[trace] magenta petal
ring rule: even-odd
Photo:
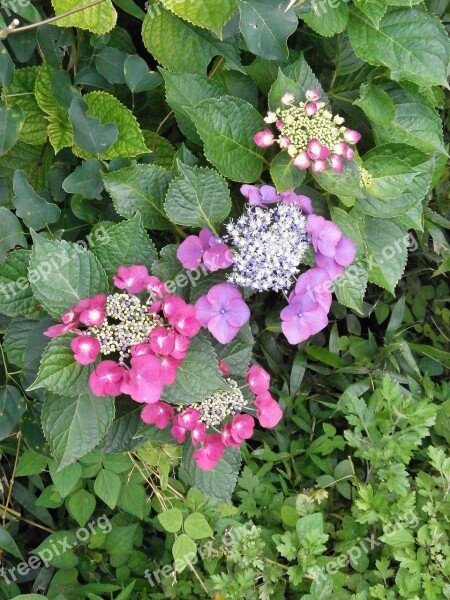
[[[177,257],[185,269],[196,269],[200,264],[203,253],[203,248],[201,243],[199,237],[193,235],[186,238],[180,245],[177,250]]]
[[[207,250],[211,245],[211,244],[215,237],[211,230],[207,228],[203,228],[199,233],[199,234],[198,238],[200,242],[203,249],[203,250]]]

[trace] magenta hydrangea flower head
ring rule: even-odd
[[[146,405],[141,412],[141,417],[144,422],[148,424],[153,424],[159,429],[165,429],[168,425],[174,414],[174,410],[173,407],[166,403],[162,402],[158,402],[151,404],[146,404]]]
[[[265,392],[258,395],[254,401],[254,405],[257,409],[257,416],[261,426],[267,428],[273,428],[278,424],[282,417],[282,412],[279,405],[269,392]]]
[[[177,257],[185,269],[192,270],[197,269],[202,263],[207,271],[216,271],[220,269],[224,269],[231,265],[233,261],[233,255],[229,247],[209,230],[205,228],[201,230],[198,236],[192,235],[187,237],[180,245],[177,250]]]
[[[225,450],[225,446],[220,435],[221,434],[212,434],[208,436],[200,449],[194,451],[193,455],[199,468],[205,471],[212,470],[220,459],[221,459]]]
[[[317,89],[305,91],[306,102],[295,103],[294,93],[286,92],[281,100],[282,107],[278,108],[275,112],[269,112],[264,120],[268,123],[275,123],[280,135],[276,140],[273,133],[269,128],[259,132],[253,138],[256,144],[263,148],[270,146],[275,142],[279,144],[280,148],[286,149],[293,159],[293,164],[302,171],[311,168],[313,173],[320,173],[329,167],[339,173],[343,169],[342,158],[351,161],[355,152],[347,144],[357,144],[362,134],[343,126],[344,119],[338,115],[333,115],[328,109],[325,102],[320,100],[320,93]]]
[[[214,286],[209,290],[207,294],[200,297],[195,304],[195,308],[197,317],[202,326],[207,328],[210,332],[220,343],[225,344],[230,342],[236,336],[240,329],[249,319],[250,315],[250,311],[243,299],[241,293],[236,287],[229,283],[222,283]]]
[[[89,384],[94,395],[99,396],[109,395],[116,396],[120,394],[121,390],[121,386],[126,370],[125,368],[119,365],[113,360],[107,360],[100,363],[95,370],[90,376]]]
[[[332,280],[326,270],[315,267],[301,274],[297,280],[294,293],[293,291],[291,298],[295,296],[307,296],[314,302],[318,303],[327,314],[330,309],[332,301],[332,295],[331,290],[332,284]]]
[[[147,282],[149,275],[146,267],[138,265],[136,266],[127,267],[123,266],[118,268],[118,275],[113,276],[114,285],[119,289],[125,290],[131,294],[140,293],[146,289]]]
[[[71,347],[74,353],[74,357],[77,362],[82,365],[86,365],[94,363],[100,353],[101,348],[100,343],[97,339],[86,335],[82,335],[71,340]]]

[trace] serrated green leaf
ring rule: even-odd
[[[388,5],[388,0],[355,0],[354,3],[357,8],[367,16],[368,16],[376,28],[378,27],[381,19],[387,11]]]
[[[206,157],[219,171],[224,176],[234,181],[245,182],[252,182],[259,178],[263,169],[263,152],[253,141],[254,134],[266,127],[260,114],[249,104],[241,99],[224,96],[220,98],[206,99],[187,111],[193,120],[200,136],[204,143],[204,150]]]
[[[78,524],[80,527],[84,527],[94,512],[96,505],[96,501],[94,496],[86,490],[82,489],[77,491],[71,496],[67,502],[67,508],[70,515]]]
[[[83,161],[81,165],[77,166],[73,173],[66,178],[62,183],[63,190],[71,194],[81,194],[84,198],[101,200],[102,196],[103,186],[101,164],[99,161],[91,160]]]
[[[99,157],[106,154],[113,144],[118,140],[119,132],[117,125],[112,122],[102,125],[98,119],[91,117],[87,115],[88,106],[84,100],[76,97],[72,101],[69,110],[69,119],[72,125],[73,131],[73,143],[83,152],[95,157]]]
[[[188,73],[175,73],[161,69],[161,73],[164,78],[167,102],[174,112],[179,126],[184,135],[197,144],[201,144],[201,140],[189,114],[186,110],[195,106],[203,100],[210,98],[219,97],[227,93],[224,87],[219,81],[211,79],[201,75],[196,75]]]
[[[14,175],[13,184],[14,193],[16,194],[12,199],[12,203],[16,209],[16,215],[22,219],[26,226],[37,231],[48,227],[48,224],[54,223],[58,221],[61,215],[61,210],[54,204],[48,202],[34,191],[33,187],[28,183],[25,171],[17,170]]]
[[[102,469],[98,474],[94,482],[94,489],[95,493],[111,510],[115,510],[119,496],[121,485],[121,478],[115,473],[106,469]]]
[[[9,436],[15,429],[19,422],[22,415],[26,408],[25,400],[18,389],[9,385],[0,386],[0,412],[1,416],[0,423],[0,440],[2,440]]]
[[[21,107],[19,106],[13,106],[9,108],[7,106],[2,100],[0,103],[0,157],[7,153],[18,140],[22,128],[25,120],[25,116]]]
[[[20,139],[28,144],[39,145],[44,144],[47,138],[47,125],[45,121],[43,113],[38,104],[34,95],[35,83],[40,69],[37,67],[26,67],[16,70],[14,79],[10,85],[6,86],[4,90],[8,105],[19,108],[23,111],[24,121],[20,131]]]
[[[89,377],[95,368],[95,365],[80,365],[74,358],[74,354],[71,348],[70,343],[73,336],[63,336],[52,339],[47,346],[42,356],[37,379],[29,389],[38,389],[42,387],[56,394],[75,396],[89,389]]]
[[[58,464],[58,471],[71,464],[85,455],[97,445],[105,435],[114,417],[114,400],[110,397],[96,397],[87,391],[76,397],[63,397],[50,395],[46,400],[42,412],[42,424],[45,436],[50,445],[52,453]]]
[[[240,28],[250,52],[269,60],[285,60],[288,56],[287,39],[297,30],[298,19],[293,8],[287,9],[286,1],[274,0],[238,0],[240,15]]]
[[[213,232],[221,225],[231,210],[231,200],[227,182],[216,171],[206,168],[190,167],[178,161],[178,166],[181,176],[172,181],[169,187],[164,207],[168,216],[174,223],[191,227],[210,228]]]
[[[215,0],[204,0],[180,2],[177,0],[161,0],[162,4],[182,19],[200,27],[212,30],[220,37],[222,32],[223,27],[235,12],[237,7],[236,0],[223,0],[219,3]]]
[[[239,51],[235,40],[228,40],[220,41],[212,34],[204,30],[195,27],[183,21],[166,9],[162,9],[157,2],[149,6],[142,30],[143,41],[147,49],[162,66],[171,71],[205,74],[208,66],[214,56],[220,55],[225,57],[227,67],[243,71],[239,61]]]
[[[278,193],[285,191],[294,189],[302,184],[305,177],[305,172],[299,169],[293,165],[293,158],[286,152],[280,152],[272,160],[270,169],[271,177]]]
[[[224,389],[228,389],[228,385],[221,375],[218,365],[217,357],[211,344],[205,337],[199,335],[192,339],[187,353],[182,364],[178,367],[176,381],[170,386],[166,386],[163,395],[164,400],[173,404],[191,404],[195,402],[199,402],[219,390]]]
[[[97,34],[103,34],[108,32],[116,25],[117,15],[111,0],[105,0],[105,1],[91,7],[80,10],[73,14],[57,20],[58,27],[76,27],[80,29],[85,29]],[[91,4],[91,0],[52,0],[52,4],[56,15],[66,12],[75,8],[80,8],[84,5]]]
[[[357,56],[370,64],[387,66],[391,71],[391,78],[397,81],[402,80],[411,81],[423,86],[442,85],[447,87],[447,69],[449,61],[450,45],[448,38],[442,25],[437,18],[427,13],[411,8],[390,8],[381,20],[378,29],[365,14],[356,9],[351,11],[348,32],[351,44]]]
[[[217,498],[230,502],[232,494],[235,488],[241,464],[241,457],[239,449],[231,448],[227,448],[223,456],[212,470],[208,471],[204,471],[197,467],[193,454],[194,450],[193,445],[190,443],[184,445],[182,464],[186,472],[192,486],[198,489],[205,495],[210,497]]]
[[[395,222],[391,220],[366,217],[364,234],[368,253],[369,263],[368,269],[369,281],[378,285],[389,291],[391,294],[395,294],[395,288],[405,269],[407,261],[408,251],[408,247],[406,239],[406,228],[402,228]]]
[[[23,316],[32,317],[39,313],[40,308],[37,302],[34,298],[30,285],[27,278],[28,274],[28,268],[30,257],[30,252],[26,250],[17,250],[11,254],[5,263],[0,266],[0,313],[4,314],[10,317]]]
[[[136,120],[131,111],[124,106],[119,100],[107,92],[101,91],[97,91],[84,95],[83,99],[86,103],[88,107],[87,115],[97,120],[103,125],[114,123],[118,130],[118,139],[104,152],[98,155],[84,150],[77,146],[76,141],[72,149],[74,153],[82,158],[99,158],[106,160],[122,156],[127,157],[132,157],[149,152],[146,148],[141,130]]]
[[[360,107],[364,112],[370,121],[374,123],[380,123],[384,125],[388,125],[393,120],[395,115],[394,104],[390,96],[382,89],[370,83],[364,83],[360,89],[360,98],[355,101],[354,104]]]
[[[331,4],[329,9],[325,6],[324,10],[322,10],[317,6],[310,11],[309,12],[300,14],[300,18],[306,22],[310,28],[320,35],[326,37],[330,37],[343,32],[347,25],[349,14],[348,6],[345,0],[341,0],[337,6]],[[322,8],[323,4],[320,5]]]
[[[12,193],[12,182],[14,171],[18,169],[23,169],[26,173],[30,184],[36,189],[44,189],[47,185],[46,177],[52,163],[54,155],[53,151],[49,146],[45,147],[34,146],[25,143],[19,140],[10,150],[6,155],[0,158],[0,179],[3,179],[4,189],[7,187],[9,193]]]
[[[368,275],[366,270],[361,263],[348,267],[343,273],[334,283],[333,291],[339,303],[361,314],[362,314],[362,306],[368,281]]]
[[[354,161],[348,162],[344,161],[343,168],[341,173],[337,173],[332,169],[327,169],[323,172],[314,174],[314,178],[320,186],[329,192],[341,198],[360,197],[362,193],[360,182],[360,173],[358,168]]]
[[[152,131],[145,131],[144,129],[143,134],[146,145],[151,152],[149,163],[162,167],[168,171],[172,169],[173,164],[176,151],[173,145],[165,138]]]
[[[430,103],[421,96],[399,88],[389,90],[389,95],[393,103],[394,113],[393,118],[387,123],[378,121],[373,124],[375,134],[381,143],[404,143],[415,147],[421,151],[432,153],[441,152],[446,153],[443,141],[442,123],[439,114]]]
[[[396,198],[404,192],[414,178],[416,174],[407,163],[394,156],[386,156],[373,154],[364,161],[364,166],[371,176],[370,181],[366,188],[369,193],[382,200],[388,200]]]
[[[20,222],[14,214],[4,207],[0,207],[0,265],[5,261],[7,251],[8,251],[16,246],[28,247],[26,241]]]
[[[298,59],[282,68],[282,70],[285,75],[296,83],[296,87],[294,91],[295,95],[299,97],[303,101],[304,101],[306,90],[316,89],[320,92],[322,100],[328,104],[328,100],[322,86],[302,54]]]
[[[140,215],[138,213],[130,220],[121,222],[108,228],[107,233],[107,242],[104,240],[95,241],[91,246],[91,250],[98,259],[108,275],[115,275],[120,266],[145,265],[150,269],[153,262],[156,258],[157,254],[154,244],[149,238],[142,224]]]
[[[103,175],[105,188],[111,196],[117,212],[125,218],[131,218],[139,211],[144,225],[148,229],[166,230],[172,228],[163,207],[165,198],[171,178],[170,173],[161,167],[152,165],[138,165]]]

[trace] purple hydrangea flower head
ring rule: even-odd
[[[260,187],[244,184],[240,190],[242,195],[248,199],[250,205],[255,206],[265,207],[269,204],[275,203],[280,201],[280,197],[277,193],[275,187],[268,185],[264,185]]]
[[[310,235],[315,251],[320,253],[328,257],[334,257],[336,250],[336,246],[342,237],[342,233],[338,226],[320,216],[310,214],[307,219],[306,226],[307,230]]]
[[[297,296],[306,295],[312,300],[318,303],[327,314],[329,312],[332,300],[331,288],[332,280],[326,270],[315,267],[301,274],[298,279],[292,297]]]
[[[211,334],[222,344],[228,343],[236,336],[240,329],[248,320],[250,316],[250,310],[244,301],[240,292],[236,287],[229,283],[221,283],[212,287],[207,294],[199,298],[195,305],[197,318],[203,327],[207,327]]]
[[[289,301],[288,306],[283,309],[280,314],[282,321],[282,330],[290,344],[297,344],[306,340],[326,327],[328,323],[328,317],[321,305],[306,294],[294,295]]]

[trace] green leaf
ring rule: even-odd
[[[375,156],[384,156],[387,161],[392,157],[396,160],[399,159],[408,164],[411,170],[415,175],[405,191],[401,195],[396,198],[385,201],[376,198],[365,190],[363,190],[363,194],[357,199],[357,206],[358,210],[368,215],[383,218],[389,218],[406,215],[411,210],[419,204],[427,192],[430,185],[433,172],[434,160],[421,152],[403,144],[387,144],[377,147],[370,151],[364,158],[369,158]]]
[[[193,120],[200,136],[204,143],[204,150],[206,158],[217,168],[222,175],[234,181],[245,182],[252,182],[259,178],[263,169],[262,149],[258,148],[253,140],[254,134],[265,127],[263,119],[253,106],[240,99],[225,96],[220,98],[206,99],[187,111]]]
[[[22,316],[33,317],[40,313],[40,308],[34,297],[29,283],[27,279],[30,256],[30,252],[26,250],[17,250],[12,253],[4,264],[0,266],[0,313],[4,314],[10,317]]]
[[[94,255],[89,251],[78,245],[64,241],[58,241],[46,239],[37,234],[33,234],[33,246],[30,263],[29,278],[34,295],[48,313],[57,319],[70,308],[81,300],[99,294],[108,293],[108,284],[105,272]]]
[[[98,72],[108,81],[113,84],[126,84],[124,69],[125,62],[128,57],[126,53],[114,47],[109,47],[107,46],[98,53],[95,59],[95,65]]]
[[[4,91],[7,99],[8,106],[23,111],[24,122],[20,130],[20,139],[29,144],[40,145],[44,144],[47,138],[47,125],[43,113],[36,100],[34,93],[36,80],[40,69],[37,67],[27,67],[16,70],[14,79],[10,85],[6,86]]]
[[[64,530],[58,530],[46,538],[33,552],[33,554],[49,557],[47,564],[57,569],[65,569],[65,580],[67,577],[68,569],[73,569],[78,563],[78,558],[73,549],[77,544],[78,540],[74,531]],[[65,551],[56,553],[54,548],[62,548],[63,544],[67,544]]]
[[[170,292],[183,297],[187,297],[187,287],[190,280],[186,274],[189,273],[182,266],[176,255],[178,247],[175,243],[164,247],[160,252],[160,257],[154,261],[151,272],[161,280],[171,285]]]
[[[114,510],[117,504],[121,487],[121,481],[120,476],[107,469],[102,469],[98,474],[94,482],[94,493],[112,510]]]
[[[87,390],[89,377],[95,368],[94,364],[84,366],[79,364],[74,358],[74,354],[71,348],[70,343],[73,336],[68,335],[52,339],[47,346],[42,356],[38,374],[36,379],[29,390],[44,388],[56,394],[74,396]]]
[[[414,178],[416,174],[407,163],[394,156],[388,156],[378,155],[374,153],[364,161],[364,166],[371,176],[370,182],[366,187],[367,191],[382,200],[387,200],[396,198],[405,191]]]
[[[293,158],[286,152],[279,152],[273,159],[271,163],[270,170],[271,177],[278,193],[299,187],[302,183],[305,177],[305,172],[299,169],[293,165]]]
[[[374,26],[378,28],[381,19],[384,15],[388,7],[388,4],[393,4],[387,0],[354,0],[355,6],[368,17],[372,22]]]
[[[13,538],[7,530],[6,528],[0,525],[0,547],[8,553],[12,555],[21,560],[25,560],[24,559],[18,547]]]
[[[382,287],[394,295],[395,291],[395,287],[402,276],[407,262],[408,251],[406,229],[401,227],[395,222],[391,220],[366,217],[365,222],[365,229],[364,233],[369,257],[369,281]]]
[[[346,269],[342,275],[335,280],[333,290],[339,303],[354,310],[360,314],[363,312],[363,302],[368,280],[368,274],[366,270],[361,264],[357,263],[356,265],[352,265]]]
[[[268,96],[268,105],[270,110],[273,111],[282,106],[282,98],[286,92],[290,92],[294,94],[294,101],[297,103],[304,100],[304,94],[303,90],[299,89],[295,81],[285,75],[280,67],[277,78],[270,88]]]
[[[17,170],[14,175],[13,186],[15,195],[12,199],[12,203],[16,209],[16,215],[21,218],[27,227],[31,228],[37,231],[48,227],[49,224],[57,222],[61,215],[61,210],[54,204],[48,202],[36,193],[33,188],[28,182],[25,172],[21,170]]]
[[[165,138],[152,131],[143,131],[144,139],[147,146],[151,152],[149,164],[160,166],[169,171],[172,169],[176,151],[173,145]]]
[[[170,173],[159,166],[149,165],[138,165],[103,175],[105,188],[111,196],[116,210],[122,217],[131,218],[139,211],[144,227],[151,229],[166,230],[172,228],[164,210],[164,201],[171,178]]]
[[[0,264],[4,262],[8,251],[16,246],[28,247],[20,222],[14,214],[4,207],[0,207]]]
[[[236,484],[241,464],[241,456],[239,450],[234,448],[227,448],[223,456],[212,470],[208,471],[204,471],[197,467],[195,460],[193,456],[194,449],[191,443],[186,443],[183,449],[183,455],[182,464],[186,472],[192,486],[200,490],[204,495],[224,500],[229,503]]]
[[[26,449],[24,453],[20,457],[17,467],[16,472],[16,476],[22,477],[27,476],[36,475],[42,472],[47,466],[48,461],[47,457],[37,453],[30,449]]]
[[[25,400],[18,389],[9,385],[0,386],[0,413],[1,417],[0,422],[0,440],[2,440],[9,436],[15,429],[19,422],[22,415],[26,408]]]
[[[88,154],[98,157],[105,154],[118,139],[119,135],[117,124],[110,122],[103,126],[98,119],[87,116],[88,107],[86,103],[83,99],[75,97],[72,101],[69,110],[69,118],[73,128],[73,141],[76,146]]]
[[[231,200],[227,182],[214,170],[207,168],[190,167],[178,161],[178,166],[181,176],[172,181],[169,187],[164,207],[168,217],[176,224],[192,227],[209,228],[214,231],[221,225],[231,210]]]
[[[189,114],[186,109],[192,108],[203,100],[210,98],[217,98],[227,93],[224,87],[218,80],[213,80],[201,75],[196,75],[189,73],[175,73],[161,69],[161,73],[164,78],[167,102],[174,112],[180,129],[185,136],[197,144],[201,144],[201,140]]]
[[[208,538],[213,536],[213,532],[210,526],[205,518],[202,514],[198,512],[194,512],[189,515],[185,520],[184,525],[184,529],[185,533],[195,540],[200,539]]]
[[[382,89],[370,83],[361,84],[360,93],[360,98],[353,103],[361,108],[372,123],[387,125],[394,119],[395,115],[394,104],[390,96]]]
[[[118,139],[105,151],[99,155],[85,151],[77,145],[76,141],[72,149],[74,153],[82,158],[99,158],[106,160],[122,156],[129,157],[134,157],[149,152],[145,145],[142,133],[138,123],[131,111],[124,106],[119,100],[107,92],[101,91],[97,91],[84,95],[83,99],[86,103],[88,107],[87,114],[91,117],[98,120],[102,125],[114,123],[118,130]],[[98,146],[98,141],[93,144]]]
[[[117,505],[118,507],[141,520],[142,520],[147,516],[151,506],[147,502],[147,494],[142,484],[132,483],[128,483],[123,485],[122,485]]]
[[[136,523],[124,526],[114,526],[111,531],[107,535],[105,548],[110,556],[110,562],[113,567],[117,567],[122,565],[127,562],[133,549],[135,534],[139,524]]]
[[[0,84],[3,86],[9,85],[13,80],[15,72],[14,64],[4,44],[0,40]]]
[[[203,0],[180,2],[177,0],[161,0],[162,4],[168,9],[184,20],[189,22],[194,25],[214,31],[218,37],[221,37],[223,27],[235,12],[237,7],[236,0],[223,0],[219,3],[215,0]]]
[[[94,496],[84,489],[80,489],[70,497],[67,503],[67,508],[70,515],[78,524],[80,527],[84,527],[94,512],[96,505],[96,501]]]
[[[93,160],[86,160],[88,161],[83,161],[81,165],[77,166],[73,173],[66,178],[62,183],[63,190],[71,194],[79,194],[88,199],[96,199],[101,200],[103,187],[101,164],[99,161]]]
[[[183,519],[182,511],[178,508],[172,508],[163,512],[158,515],[158,519],[163,528],[168,532],[172,533],[176,533],[180,530],[182,525]]]
[[[442,85],[447,87],[447,72],[450,50],[449,41],[443,26],[437,18],[425,12],[410,8],[391,8],[381,20],[378,29],[365,14],[355,9],[351,11],[348,32],[351,44],[356,55],[369,64],[387,66],[391,71],[391,78],[397,81],[404,80],[411,81],[423,86]]]
[[[320,173],[314,174],[314,178],[321,187],[342,199],[349,198],[360,197],[362,193],[360,182],[360,173],[355,161],[348,162],[344,161],[343,168],[341,173],[337,173],[332,169],[327,169]]]
[[[160,75],[154,71],[149,72],[147,63],[138,55],[129,55],[124,62],[124,75],[126,84],[133,93],[137,93],[150,90],[158,86],[162,80]]]
[[[349,9],[346,0],[341,0],[336,7],[334,2],[329,4],[330,8],[328,10],[325,4],[323,12],[317,7],[310,11],[309,12],[300,14],[300,16],[308,25],[312,29],[321,36],[330,37],[342,32],[346,28],[349,16]],[[319,7],[323,7],[322,3]]]
[[[18,140],[20,133],[24,123],[25,117],[22,109],[18,105],[17,107],[13,106],[9,108],[7,106],[3,101],[0,101],[0,156],[5,155]]]
[[[86,391],[75,397],[50,395],[45,401],[42,413],[42,425],[46,438],[50,445],[52,453],[58,464],[59,471],[85,455],[97,445],[105,435],[114,417],[114,400],[110,397],[97,397]]]
[[[302,542],[309,535],[311,540],[316,536],[320,536],[323,532],[324,528],[323,517],[323,513],[314,513],[305,516],[301,518],[297,521],[296,528],[297,535],[300,542]]]
[[[219,41],[216,36],[204,30],[196,28],[180,19],[169,11],[160,7],[159,2],[149,6],[142,30],[143,41],[146,48],[163,67],[171,71],[205,74],[212,58],[219,55],[225,57],[227,67],[242,71],[244,67],[240,66],[238,46],[234,40]]]
[[[201,401],[219,390],[226,390],[229,386],[222,377],[219,370],[217,357],[211,344],[208,340],[201,335],[191,339],[190,345],[187,353],[182,363],[177,370],[177,376],[175,382],[170,386],[166,386],[163,395],[164,400],[173,404],[190,404]]]
[[[111,0],[106,0],[103,2],[88,8],[80,10],[72,15],[62,18],[57,21],[59,27],[76,27],[80,29],[88,30],[97,34],[104,34],[110,31],[116,25],[117,15]],[[66,12],[75,8],[79,8],[85,5],[91,4],[91,0],[52,0],[52,4],[56,15]]]
[[[399,88],[389,90],[389,95],[393,104],[394,114],[388,123],[378,121],[373,124],[375,134],[380,143],[404,143],[415,147],[421,151],[432,153],[441,152],[446,153],[443,141],[442,123],[438,113],[429,102],[419,95]]]
[[[138,212],[131,220],[121,222],[108,228],[107,233],[107,244],[104,240],[94,241],[90,249],[98,259],[108,275],[115,275],[120,266],[145,265],[150,268],[157,255],[155,247],[153,243],[149,238],[142,224],[140,216]]]
[[[293,8],[286,10],[287,6],[286,1],[274,0],[238,0],[240,15],[240,28],[250,52],[269,60],[283,60],[288,58],[287,39],[297,30],[298,19]]]
[[[195,542],[186,534],[182,533],[176,539],[173,545],[172,549],[172,553],[175,560],[180,562],[176,563],[180,566],[177,570],[180,574],[187,566],[188,562],[192,562],[195,558],[197,554],[197,546]]]
[[[215,350],[219,358],[225,362],[228,366],[232,375],[236,375],[245,376],[249,366],[252,356],[252,352],[254,344],[254,339],[249,325],[248,324],[241,328],[237,336],[229,343],[225,345],[218,343],[215,344]]]

